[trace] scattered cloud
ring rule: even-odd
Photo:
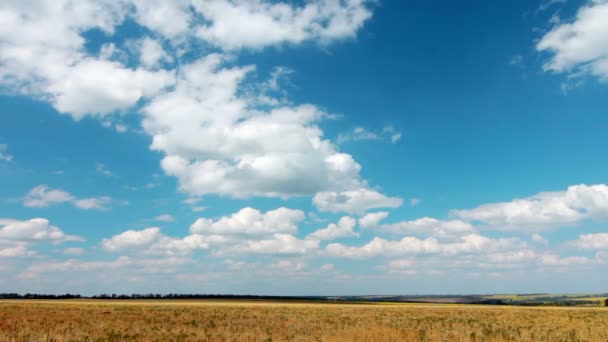
[[[313,203],[320,211],[329,212],[344,212],[357,214],[361,214],[370,209],[387,208],[396,208],[402,206],[403,200],[396,197],[388,197],[375,190],[363,188],[339,192],[321,192],[315,195],[313,199]]]
[[[346,38],[353,38],[355,34],[371,16],[371,12],[365,5],[367,1],[361,0],[351,0],[336,2],[324,0],[320,1],[308,2],[301,6],[257,0],[242,2],[224,1],[197,1],[193,3],[195,10],[207,20],[208,24],[202,25],[196,29],[197,36],[210,43],[227,50],[246,48],[258,49],[267,46],[289,43],[294,44],[315,40],[325,43]]]
[[[113,174],[103,163],[96,163],[96,169],[97,173],[110,177],[114,175]]]
[[[76,256],[84,254],[84,249],[79,247],[69,247],[71,248],[66,248],[63,250],[63,254]]]
[[[603,184],[596,185],[579,185],[571,186],[565,191],[540,193],[528,198],[518,199],[508,202],[486,204],[470,210],[451,210],[450,216],[464,221],[477,223],[489,229],[500,230],[518,230],[529,231],[533,230],[540,231],[554,229],[558,227],[575,225],[585,220],[599,218],[608,216],[608,186]]]
[[[608,233],[596,233],[592,234],[586,234],[580,235],[578,239],[574,241],[570,242],[570,244],[578,248],[583,249],[604,250],[608,250]]]
[[[201,218],[196,221],[190,228],[190,233],[205,234],[240,235],[269,235],[281,233],[286,233],[291,234],[297,232],[299,223],[305,218],[304,212],[300,210],[294,210],[286,208],[280,208],[263,213],[253,208],[247,207],[242,209],[230,216],[226,216],[216,220]]]
[[[395,143],[401,139],[402,134],[398,132],[395,132],[392,126],[387,126],[379,133],[373,132],[366,129],[362,127],[354,127],[351,131],[339,134],[337,140],[337,144],[343,144],[348,142],[369,141],[380,141],[387,140],[391,142],[391,143]]]
[[[534,233],[533,235],[532,233],[531,240],[534,242],[540,245],[546,246],[550,244],[549,243],[544,237],[537,233]]]
[[[17,246],[7,247],[0,246],[0,258],[7,258],[28,257],[35,256],[36,252],[28,250],[26,246],[22,245],[15,245]]]
[[[546,11],[547,10],[555,5],[557,5],[566,3],[567,0],[547,0],[543,2],[542,2],[538,9],[537,8],[537,13],[540,12]]]
[[[91,209],[102,210],[106,210],[108,205],[113,201],[109,196],[104,196],[92,198],[82,198],[80,199],[65,191],[60,189],[52,189],[45,185],[39,185],[30,190],[26,196],[25,196],[23,204],[28,207],[47,207],[59,204],[69,203],[78,208],[87,210]]]
[[[608,81],[608,20],[608,2],[604,0],[597,0],[588,2],[580,8],[574,20],[565,22],[560,22],[542,37],[536,46],[538,51],[547,52],[550,56],[544,66],[544,70],[559,73],[567,73],[574,77],[592,75],[603,81]]]
[[[367,214],[359,219],[359,224],[361,228],[368,229],[373,228],[378,226],[379,222],[383,220],[389,216],[389,212],[373,212],[375,213],[371,213]]]
[[[0,144],[0,162],[9,162],[13,160],[13,156],[8,153],[8,144]]]
[[[541,264],[544,266],[563,266],[580,265],[584,265],[589,264],[593,262],[593,260],[587,257],[582,256],[562,257],[556,254],[549,253],[541,256]]]
[[[109,239],[104,239],[101,244],[103,248],[108,251],[115,251],[127,248],[147,246],[159,240],[162,236],[159,227],[152,227],[140,231],[130,230],[124,232]]]
[[[448,238],[459,237],[470,234],[475,232],[475,228],[470,223],[458,220],[440,220],[429,217],[425,217],[410,221],[402,221],[390,224],[378,224],[389,215],[385,212],[379,212],[366,215],[360,219],[361,226],[365,228],[388,233],[404,235],[408,234],[423,235],[444,238]]]
[[[377,257],[385,257],[411,255],[440,254],[446,256],[468,254],[475,254],[506,251],[525,247],[525,243],[516,238],[505,238],[495,239],[476,234],[464,235],[456,241],[443,243],[433,237],[425,239],[420,239],[413,237],[406,237],[400,240],[395,241],[387,240],[377,237],[365,245],[357,247],[348,246],[338,243],[331,243],[324,249],[329,256],[345,258],[363,259]]]
[[[325,228],[316,231],[307,236],[307,239],[320,240],[333,240],[338,238],[351,237],[358,237],[360,233],[358,233],[353,230],[356,225],[357,221],[356,219],[346,216],[340,219],[337,224],[332,223]]]
[[[174,222],[175,220],[175,218],[171,215],[167,214],[163,214],[155,217],[154,220],[162,222]]]
[[[219,253],[222,254],[230,254],[234,253],[239,254],[261,254],[284,255],[301,255],[308,254],[318,249],[319,245],[319,241],[310,239],[298,239],[296,236],[288,234],[274,234],[272,237],[259,240],[250,240],[241,242],[234,246],[226,248]]]
[[[51,225],[47,219],[41,218],[35,218],[28,220],[0,219],[0,243],[11,242],[21,242],[26,243],[40,241],[56,242],[75,241],[82,241],[83,239],[79,237],[65,234],[60,228]]]

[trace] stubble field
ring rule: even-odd
[[[344,304],[200,301],[95,301],[91,300],[55,301],[6,301],[0,301],[0,341],[384,341],[608,341],[608,308],[529,308],[500,306],[397,304]]]

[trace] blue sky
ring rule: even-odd
[[[606,108],[608,72],[608,2],[563,0],[490,2],[482,1],[455,2],[328,0],[286,2],[261,0],[165,1],[154,3],[132,0],[78,2],[39,0],[25,5],[14,0],[0,4],[0,18],[7,24],[0,32],[0,286],[0,291],[92,294],[106,292],[176,292],[309,295],[322,294],[554,292],[604,291],[608,258],[608,162],[602,156],[608,142]]]

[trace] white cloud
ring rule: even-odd
[[[7,162],[12,161],[13,157],[13,156],[8,153],[8,145],[6,144],[0,144],[0,162],[5,161]]]
[[[361,214],[370,209],[385,208],[396,208],[402,205],[403,200],[396,197],[388,197],[374,190],[364,188],[360,188],[355,190],[350,190],[339,192],[321,192],[315,195],[313,199],[313,203],[320,211],[333,212],[344,212]]]
[[[160,41],[149,37],[145,37],[138,43],[139,47],[140,61],[143,66],[148,69],[154,69],[159,67],[160,63],[165,62],[170,62],[173,60],[170,56],[163,48]]]
[[[532,241],[538,244],[546,246],[550,243],[538,233],[534,233],[531,237]]]
[[[593,75],[604,81],[608,81],[608,2],[603,0],[590,1],[579,10],[574,21],[559,23],[543,36],[536,46],[537,50],[550,52],[551,56],[544,66],[544,70],[556,72],[571,72],[575,75],[586,74]]]
[[[96,163],[96,169],[97,173],[110,177],[113,176],[113,173],[109,170],[105,164],[101,163]]]
[[[389,269],[393,269],[400,270],[407,269],[411,268],[414,264],[413,260],[407,259],[393,259],[395,260],[390,260],[388,266]]]
[[[337,139],[337,144],[342,144],[349,141],[356,141],[375,140],[379,140],[383,139],[377,134],[369,131],[362,127],[355,127],[352,132],[344,133],[340,133]]]
[[[457,220],[440,220],[428,217],[425,217],[411,221],[403,221],[391,224],[385,224],[378,227],[379,230],[399,234],[422,234],[445,238],[469,234],[475,232],[474,227],[469,223]]]
[[[36,253],[27,249],[28,248],[22,245],[15,245],[17,246],[9,247],[0,247],[0,258],[8,258],[21,257],[32,256],[36,255]]]
[[[591,264],[594,261],[586,257],[581,256],[577,256],[567,257],[563,258],[556,254],[550,253],[542,255],[540,259],[540,263],[544,266],[562,266],[581,265]]]
[[[191,233],[202,234],[235,235],[270,235],[278,233],[296,233],[298,229],[298,223],[305,218],[304,212],[300,210],[294,210],[286,208],[280,208],[263,213],[254,208],[246,207],[228,217],[223,217],[215,221],[210,219],[202,218],[198,219],[190,228]]]
[[[293,106],[277,100],[266,112],[258,110],[256,96],[244,95],[240,90],[244,77],[254,70],[254,66],[228,67],[233,58],[200,51],[200,40],[229,50],[310,41],[325,43],[354,36],[371,15],[365,0],[329,0],[309,1],[302,5],[258,0],[246,1],[160,1],[153,4],[138,0],[100,1],[84,0],[74,4],[66,0],[37,0],[27,6],[12,0],[0,4],[0,20],[6,24],[0,31],[0,81],[6,90],[45,99],[58,110],[78,120],[86,116],[102,117],[113,127],[122,131],[112,118],[130,108],[143,106],[144,130],[153,138],[152,149],[166,153],[161,165],[165,172],[178,178],[181,189],[194,195],[217,194],[237,197],[310,195],[322,191],[339,191],[357,188],[362,184],[359,174],[360,167],[350,155],[339,152],[335,145],[325,139],[317,123],[329,115],[312,105]],[[124,22],[128,17],[152,31],[141,40],[140,66],[133,64],[124,48],[113,43],[104,44],[99,53],[87,51],[84,32],[97,28],[111,38],[117,26]],[[171,46],[177,59],[184,54],[203,56],[191,62],[178,61],[179,69],[159,63],[169,59],[165,46]]]
[[[152,227],[140,231],[130,230],[124,232],[109,239],[104,239],[101,244],[104,249],[108,251],[115,251],[128,248],[147,246],[159,240],[163,236],[160,231],[160,228],[156,227]]]
[[[19,278],[26,279],[35,279],[47,273],[61,273],[68,272],[72,273],[76,272],[78,273],[97,272],[105,270],[116,271],[127,271],[131,274],[136,273],[170,273],[175,271],[174,268],[188,263],[188,260],[181,258],[140,259],[136,259],[126,256],[122,256],[112,261],[84,261],[72,259],[64,261],[47,261],[35,263],[29,266],[26,270],[19,274]]]
[[[28,207],[46,207],[55,204],[59,204],[68,202],[72,202],[75,198],[70,194],[62,190],[56,189],[49,189],[49,187],[45,185],[40,185],[30,190],[30,191],[26,196],[24,200],[24,205]]]
[[[153,2],[145,0],[131,0],[136,10],[133,14],[135,19],[140,25],[144,26],[153,31],[156,32],[169,39],[176,39],[188,33],[192,19],[192,14],[188,7],[191,1],[185,0],[161,0]]]
[[[173,83],[173,77],[171,73],[163,70],[153,72],[141,69],[129,69],[114,61],[100,60],[87,58],[72,67],[66,69],[60,78],[49,80],[49,84],[43,91],[53,97],[53,105],[61,112],[70,114],[77,120],[89,114],[102,116],[120,110],[125,110],[131,107],[144,97],[151,97]]]
[[[193,4],[197,11],[208,21],[208,25],[203,25],[197,28],[197,35],[204,40],[228,50],[243,48],[258,48],[285,43],[299,43],[310,40],[318,40],[325,43],[335,40],[354,37],[356,33],[371,16],[371,12],[365,5],[366,1],[362,0],[333,1],[327,0],[311,1],[302,6],[294,6],[284,2],[272,2],[259,0],[241,1],[218,0],[208,1],[195,0]]]
[[[155,217],[154,220],[162,222],[174,222],[175,220],[175,218],[171,215],[167,214],[163,214]]]
[[[592,234],[586,234],[580,235],[578,239],[574,241],[570,242],[570,244],[582,249],[593,249],[597,250],[608,249],[608,233],[596,233]]]
[[[25,197],[23,204],[28,207],[46,207],[57,204],[70,203],[78,208],[88,210],[88,209],[105,210],[112,200],[109,196],[104,196],[93,198],[85,198],[79,199],[67,192],[60,189],[52,189],[45,185],[41,185],[31,189]]]
[[[24,221],[9,219],[0,219],[0,241],[24,242],[47,241],[55,242],[74,241],[82,241],[82,238],[65,234],[60,228],[51,225],[47,219],[41,218],[36,218]]]
[[[458,219],[477,223],[496,230],[547,230],[562,226],[574,225],[584,220],[604,217],[608,216],[608,186],[603,184],[589,186],[585,185],[577,185],[568,187],[567,191],[555,192],[543,192],[528,198],[518,199],[508,202],[486,204],[470,210],[454,210],[450,212],[451,216]]]
[[[361,218],[359,222],[362,227],[366,229],[373,229],[378,231],[387,232],[395,234],[418,234],[443,238],[448,238],[459,237],[470,234],[475,232],[475,228],[469,223],[458,220],[440,220],[429,217],[425,217],[411,221],[404,221],[388,224],[380,224],[381,221],[388,217],[388,212],[377,212],[368,214]]]
[[[282,270],[287,272],[300,271],[306,268],[307,267],[306,263],[289,260],[279,260],[279,261],[270,265],[270,269],[271,268]]]
[[[395,143],[399,141],[402,137],[402,134],[400,133],[395,133],[391,135],[391,143]]]
[[[362,228],[367,229],[373,228],[377,226],[378,226],[379,222],[383,220],[389,216],[389,212],[373,212],[375,213],[371,213],[367,214],[359,219],[359,224]]]
[[[244,241],[228,248],[224,249],[217,254],[229,254],[233,253],[238,254],[258,254],[287,255],[295,255],[308,254],[318,249],[319,244],[319,240],[303,239],[299,239],[295,236],[288,234],[275,234],[270,238]]]
[[[360,233],[357,233],[353,230],[356,224],[357,220],[350,217],[346,216],[341,218],[337,224],[329,224],[326,228],[320,229],[314,232],[307,236],[307,239],[320,240],[333,240],[338,238],[349,237],[358,237]]]
[[[74,3],[67,0],[38,0],[22,4],[16,1],[5,1],[0,6],[0,20],[6,24],[0,31],[0,82],[14,92],[36,96],[50,102],[60,112],[68,113],[76,119],[81,119],[85,114],[102,115],[131,107],[144,96],[151,96],[172,82],[171,73],[166,71],[150,72],[140,68],[130,69],[119,62],[106,59],[108,48],[99,56],[87,55],[84,51],[85,40],[80,34],[85,31],[97,28],[111,35],[118,24],[123,21],[128,10],[127,1],[95,1],[85,0]]]
[[[78,208],[88,210],[92,209],[99,210],[106,210],[108,205],[112,202],[111,198],[107,196],[101,196],[103,197],[91,198],[77,199],[73,201],[74,206]]]
[[[338,152],[331,142],[322,139],[322,132],[316,123],[326,115],[314,106],[280,107],[265,113],[249,108],[246,99],[237,97],[238,85],[252,67],[230,68],[222,67],[223,57],[211,54],[191,64],[182,66],[175,90],[157,98],[144,108],[144,128],[153,138],[152,149],[164,152],[166,156],[161,164],[165,172],[178,178],[182,190],[197,196],[213,193],[239,197],[255,195],[264,196],[287,196],[312,194],[322,190],[353,188],[360,184],[359,173],[360,167],[350,155]]]
[[[388,140],[392,143],[395,143],[401,139],[402,134],[398,132],[395,132],[393,126],[388,126],[383,129],[381,133],[372,132],[362,127],[356,127],[351,131],[339,134],[337,140],[337,144],[343,144],[348,142],[367,141],[384,141]]]
[[[77,247],[71,247],[69,248],[65,248],[63,251],[64,254],[69,255],[81,255],[85,252],[83,248]]]
[[[377,237],[365,245],[357,247],[347,246],[337,243],[330,244],[325,248],[325,252],[330,256],[346,258],[354,258],[356,259],[365,258],[399,256],[410,255],[439,254],[448,256],[455,255],[485,253],[505,251],[524,247],[525,243],[515,238],[506,238],[494,239],[476,234],[469,234],[461,237],[458,241],[454,242],[443,243],[433,237],[425,239],[420,239],[413,237],[405,237],[401,240],[393,241],[387,240]]]

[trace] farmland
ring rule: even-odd
[[[285,340],[308,341],[401,341],[406,340],[421,341],[608,341],[608,310],[604,308],[532,307],[477,305],[377,303],[337,303],[201,300],[127,300],[123,301],[69,300],[1,300],[0,305],[0,341],[118,341],[135,340],[158,341],[174,340],[189,341],[281,341]]]

